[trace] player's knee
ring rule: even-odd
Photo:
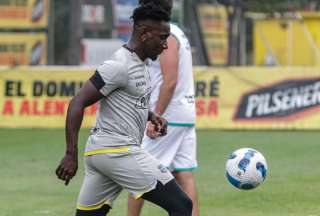
[[[193,203],[191,199],[187,196],[186,195],[183,201],[183,207],[185,215],[189,215],[191,216],[193,207]]]
[[[106,216],[109,211],[111,207],[107,205],[103,205],[100,209],[92,210],[83,210],[77,209],[76,214],[75,216]]]
[[[193,205],[192,200],[186,195],[184,196],[182,196],[180,200],[176,203],[174,211],[169,215],[182,216],[190,216],[192,215],[192,211]]]

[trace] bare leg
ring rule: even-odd
[[[141,198],[137,200],[132,197],[133,196],[129,194],[128,197],[128,211],[127,215],[130,216],[139,216],[141,212],[144,202],[145,201]]]
[[[179,171],[173,173],[178,183],[182,188],[185,193],[192,199],[193,205],[192,216],[199,216],[199,208],[197,194],[195,180],[192,171]]]

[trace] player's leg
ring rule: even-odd
[[[151,139],[146,136],[143,138],[142,147],[145,150],[160,161],[162,165],[169,168],[173,160],[181,142],[183,141],[183,137],[179,136],[180,132],[176,127],[168,126],[168,133],[166,136],[155,139]],[[144,201],[141,199],[134,199],[129,193],[128,200],[128,211],[127,216],[139,216],[141,213]]]
[[[196,135],[194,127],[183,127],[183,132],[179,133],[183,136],[183,141],[182,141],[174,159],[172,165],[174,169],[173,173],[178,183],[182,188],[185,193],[192,199],[193,203],[193,216],[199,216],[199,208],[197,195],[195,179],[192,171],[197,167],[196,152]]]
[[[191,216],[192,214],[192,210],[193,206],[192,201],[181,188],[177,183],[175,179],[172,179],[171,181],[163,185],[161,182],[158,182],[156,188],[142,195],[142,198],[153,203],[158,205],[164,209],[168,212],[169,216]]]
[[[128,202],[127,215],[130,216],[139,216],[141,213],[142,208],[144,203],[144,199],[135,199],[130,193],[128,196]]]
[[[109,205],[106,204],[104,205],[100,208],[95,210],[83,210],[77,209],[76,212],[76,216],[106,216],[111,208]]]
[[[189,196],[192,201],[193,205],[192,216],[199,216],[199,211],[197,194],[195,181],[194,178],[192,171],[180,171],[178,172],[174,172],[173,174],[175,177],[178,183],[182,188],[183,191]],[[141,212],[142,207],[144,203],[144,199],[136,199],[132,197],[129,193],[128,198],[128,216],[139,216]]]
[[[199,216],[199,209],[197,193],[195,181],[192,171],[177,171],[179,172],[174,172],[173,174],[178,183],[182,188],[185,193],[190,197],[193,203],[193,207],[192,216]]]
[[[131,147],[130,153],[130,157],[126,157],[119,166],[126,168],[127,173],[126,178],[118,177],[113,178],[116,182],[131,193],[135,199],[141,197],[144,199],[154,203],[165,209],[170,215],[183,216],[191,216],[192,212],[192,200],[183,192],[181,188],[176,182],[170,171],[151,155],[143,149],[139,147]],[[132,179],[128,182],[128,175]]]
[[[105,160],[109,157],[105,154],[101,154],[99,155],[85,156],[85,177],[78,197],[77,204],[76,216],[106,216],[111,208],[113,200],[118,196],[122,189],[122,188],[110,179],[100,168],[104,166]]]
[[[177,184],[171,185],[174,183],[169,182],[167,186],[163,187],[161,184],[157,185],[156,189],[151,191],[147,193],[142,196],[143,199],[134,199],[131,194],[128,197],[128,216],[139,216],[145,199],[158,205],[165,209],[170,215],[188,215],[188,212],[192,209],[192,201],[186,195],[182,193],[181,189],[177,189]]]

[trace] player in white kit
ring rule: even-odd
[[[168,120],[168,134],[164,137],[157,137],[152,124],[147,124],[146,134],[141,146],[158,159],[159,159],[164,166],[168,167],[184,190],[193,201],[193,216],[198,216],[199,212],[197,195],[194,177],[192,172],[197,166],[196,154],[195,111],[194,84],[191,52],[189,42],[182,30],[174,24],[170,24],[170,35],[168,39],[168,49],[163,52],[159,57],[157,61],[150,62],[148,67],[150,72],[151,80],[151,91],[150,106],[151,110]],[[139,216],[143,203],[143,199],[135,200],[129,196],[128,207],[128,216]],[[152,1],[160,5],[167,11],[171,11],[172,5],[172,0],[140,0],[140,5]]]
[[[158,205],[165,209],[169,215],[182,216],[191,216],[192,208],[192,202],[186,194],[180,188],[167,168],[145,150],[140,147],[147,121],[151,121],[156,130],[157,136],[162,136],[166,134],[166,121],[148,110],[150,91],[150,79],[145,60],[149,58],[154,60],[167,46],[166,40],[170,32],[168,13],[161,8],[153,4],[146,4],[135,9],[132,17],[134,24],[132,35],[127,45],[119,49],[110,59],[98,67],[94,75],[88,80],[69,104],[66,122],[66,139],[67,145],[65,155],[56,170],[56,175],[68,185],[69,181],[75,176],[78,165],[77,149],[78,135],[84,113],[84,108],[98,101],[99,105],[95,124],[88,139],[85,151],[85,177],[78,197],[77,204],[76,216],[105,216],[109,211],[113,202],[117,197],[122,189],[126,189],[136,198],[141,197]]]

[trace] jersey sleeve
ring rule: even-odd
[[[128,80],[128,76],[127,71],[124,66],[121,63],[113,61],[106,61],[105,63],[98,67],[95,73],[90,79],[90,80],[98,91],[99,91],[105,96],[109,95],[110,93],[116,89],[124,87],[127,84]]]

